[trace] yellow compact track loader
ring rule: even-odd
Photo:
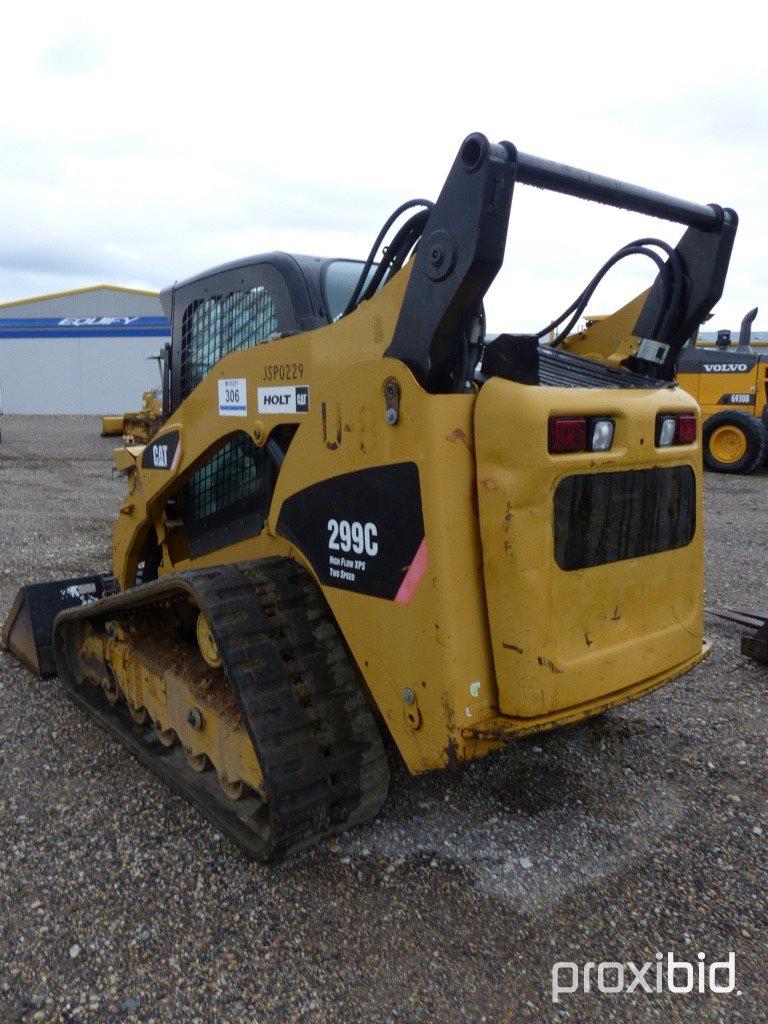
[[[113,536],[113,573],[21,588],[5,628],[6,644],[41,674],[57,673],[73,699],[256,858],[273,859],[375,815],[388,793],[387,734],[413,773],[460,765],[520,737],[584,718],[647,693],[685,672],[703,657],[701,469],[699,414],[695,400],[674,383],[676,364],[684,343],[721,295],[737,224],[734,211],[684,201],[525,154],[475,133],[464,141],[437,200],[405,203],[387,220],[366,263],[272,253],[231,263],[177,284],[161,296],[173,328],[162,426],[147,445],[122,448],[114,456],[127,484]],[[531,185],[688,225],[677,246],[643,237],[615,254],[561,316],[534,334],[485,337],[483,298],[503,262],[514,185]],[[656,267],[651,291],[563,347],[600,281],[618,260],[640,253]],[[398,217],[408,214],[379,259],[375,257]]]

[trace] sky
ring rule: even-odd
[[[737,327],[745,310],[761,306],[754,329],[768,328],[768,189],[768,68],[762,46],[768,19],[757,4],[628,3],[399,3],[169,3],[96,4],[72,2],[26,4],[5,12],[3,57],[0,63],[0,301],[103,282],[155,289],[222,262],[271,249],[364,259],[381,224],[396,205],[412,197],[436,198],[463,138],[472,130],[515,143],[519,149],[704,203],[735,207],[740,223],[726,289],[708,328]],[[617,247],[648,232],[674,243],[683,230],[675,225],[518,185],[513,200],[505,264],[486,298],[488,330],[522,332],[541,327],[564,309]],[[651,282],[653,264],[636,257],[609,274],[588,311],[599,314],[618,307]]]

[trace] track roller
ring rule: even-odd
[[[313,579],[292,560],[276,558],[178,573],[60,615],[54,624],[54,647],[58,671],[71,696],[167,783],[186,797],[257,860],[274,860],[374,816],[387,796],[388,772],[381,736],[365,700],[355,668]]]

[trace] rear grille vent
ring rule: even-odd
[[[582,569],[685,547],[692,541],[696,527],[696,477],[690,465],[677,467],[572,475],[561,480],[556,489],[554,499],[555,560],[560,568],[567,571]]]
[[[654,380],[626,370],[613,368],[584,357],[542,345],[539,349],[539,382],[546,386],[567,387],[653,389],[672,386],[670,382]]]

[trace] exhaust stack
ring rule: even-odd
[[[740,328],[739,338],[737,348],[740,350],[751,349],[751,328],[758,312],[758,307],[755,307],[746,314],[743,319]]]

